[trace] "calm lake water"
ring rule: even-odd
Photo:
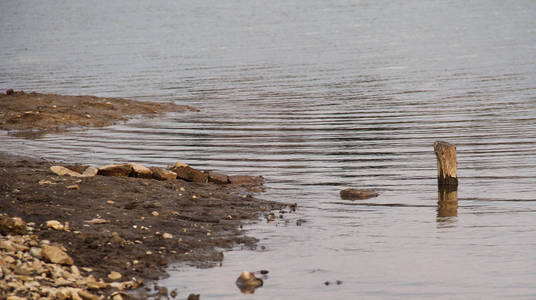
[[[210,269],[179,268],[163,283],[183,298],[191,292],[201,293],[203,299],[296,299],[481,298],[536,298],[536,71],[536,1],[455,0],[407,1],[292,0],[182,1],[46,1],[2,0],[0,4],[0,89],[126,97],[149,101],[168,101],[200,107],[200,113],[172,114],[153,120],[136,119],[126,124],[28,140],[15,139],[0,132],[0,150],[54,159],[95,164],[131,161],[164,166],[179,159],[199,168],[215,169],[230,174],[263,174],[268,181],[262,198],[299,203],[298,211],[276,222],[248,225],[247,234],[258,237],[264,249],[227,251],[222,266]],[[458,207],[445,214],[439,211],[433,142],[442,139],[457,145],[459,172]],[[253,295],[242,295],[233,283],[240,271],[270,270],[265,285]],[[339,191],[345,187],[372,188],[381,192],[379,197],[362,201],[341,201]],[[325,286],[324,281],[344,283]],[[298,219],[307,220],[300,226],[295,225]]]

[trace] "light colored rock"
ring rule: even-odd
[[[121,165],[117,164],[109,164],[111,165],[106,165],[99,168],[99,172],[98,173],[99,175],[108,176],[122,176],[124,177],[129,176],[132,171],[132,169],[129,165],[125,164]]]
[[[103,224],[107,222],[105,219],[99,218],[95,218],[91,220],[88,220],[84,221],[85,223],[90,224]]]
[[[173,170],[175,168],[186,167],[190,166],[188,164],[181,162],[176,162],[176,163],[168,165],[167,169],[169,170]]]
[[[169,233],[163,233],[162,236],[164,239],[172,239],[173,237],[173,235]]]
[[[41,259],[42,257],[43,259],[43,253],[42,248],[37,247],[33,247],[30,249],[30,253],[33,257]]]
[[[46,222],[47,227],[54,229],[59,231],[64,230],[64,225],[59,222],[60,221],[54,220],[50,220]]]
[[[43,179],[44,180],[40,180],[39,183],[38,181],[39,185],[51,184],[54,184],[52,181]]]
[[[177,178],[177,174],[175,172],[156,167],[150,167],[150,169],[152,172],[152,178],[159,180],[170,180],[175,179]]]
[[[25,300],[28,298],[17,297],[19,296],[10,295],[12,296],[8,296],[7,299],[8,300]]]
[[[42,249],[43,253],[43,257],[48,261],[54,263],[66,265],[73,265],[74,262],[73,259],[62,250],[59,247],[47,245],[43,245]]]
[[[61,176],[67,176],[78,177],[82,177],[82,174],[79,173],[62,166],[53,166],[49,169],[55,174]]]
[[[67,189],[71,189],[80,190],[80,186],[76,184],[72,185],[66,186]]]
[[[116,281],[122,278],[122,276],[119,272],[113,271],[111,272],[106,276],[111,280]]]
[[[97,296],[87,291],[81,290],[80,291],[79,289],[78,294],[82,299],[87,300],[98,300],[101,299]]]
[[[0,240],[0,249],[2,249],[6,250],[10,252],[24,251],[28,251],[29,248],[27,246],[20,244],[14,242],[9,240]]]
[[[159,216],[159,213],[156,211],[152,211],[151,215],[152,214],[154,216]]]
[[[256,288],[261,286],[264,284],[263,283],[262,279],[258,278],[252,273],[248,271],[243,271],[236,281],[236,284],[242,292],[248,294],[253,293]]]
[[[134,177],[145,178],[152,178],[153,173],[150,168],[149,168],[137,163],[129,163],[128,165],[132,168],[132,172]]]
[[[89,167],[86,168],[82,174],[83,177],[93,177],[97,175],[99,170],[97,168],[89,166]]]

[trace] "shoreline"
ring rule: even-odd
[[[262,190],[257,182],[196,182],[180,179],[156,180],[152,178],[117,176],[71,177],[54,174],[49,167],[61,163],[0,152],[0,198],[3,220],[18,217],[30,225],[24,235],[7,232],[0,236],[0,240],[7,241],[25,238],[25,243],[39,245],[44,240],[63,249],[84,276],[91,276],[97,281],[102,282],[101,288],[89,288],[87,283],[70,288],[80,288],[97,296],[109,297],[121,292],[123,297],[146,298],[149,292],[133,283],[146,284],[167,275],[166,271],[169,264],[180,263],[201,267],[215,266],[224,259],[222,249],[227,250],[238,244],[254,249],[258,240],[245,234],[241,228],[244,222],[255,221],[275,210],[287,213],[292,211],[287,204],[257,199],[252,195]],[[25,289],[0,292],[0,298],[10,295],[27,297],[36,291]],[[25,117],[9,131],[25,132],[32,122],[24,121]],[[51,128],[55,130],[58,124],[44,122],[52,126],[39,127],[39,134],[49,133]],[[24,92],[24,97],[42,101],[42,94]],[[121,282],[133,290],[130,296],[117,288]],[[62,114],[60,110],[46,114],[42,108],[40,114],[53,116],[50,121]],[[0,99],[0,117],[8,115],[1,104],[4,98]],[[14,270],[4,268],[3,273],[18,276]],[[120,273],[120,279],[110,279],[113,272]],[[15,255],[0,249],[2,257]],[[121,119],[110,118],[108,122],[116,122]],[[52,101],[47,105],[60,107]],[[158,113],[167,112],[160,106]],[[89,124],[84,126],[88,127],[101,125]],[[151,111],[148,116],[158,115]],[[91,97],[87,96],[64,96],[69,97]],[[31,282],[41,282],[37,278]],[[121,111],[114,110],[119,116]],[[122,118],[133,115],[121,115]],[[78,166],[67,166],[74,169]]]

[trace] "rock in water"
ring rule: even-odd
[[[74,262],[73,259],[62,250],[59,247],[47,245],[43,245],[42,248],[42,252],[43,256],[46,260],[51,262],[54,263],[66,265],[73,265]]]
[[[129,165],[125,164],[121,165],[113,164],[109,164],[111,165],[106,165],[99,168],[99,172],[98,173],[99,175],[108,176],[121,176],[125,177],[129,176],[132,171],[132,169]]]
[[[26,233],[27,228],[26,224],[21,218],[17,217],[13,217],[3,216],[0,220],[0,233],[5,234],[3,235],[14,234],[18,234],[22,235]]]
[[[229,182],[232,184],[253,185],[262,185],[264,182],[264,178],[261,176],[257,176],[239,175],[235,175],[233,176],[229,176]]]
[[[263,283],[262,279],[258,278],[252,273],[248,271],[243,271],[236,281],[236,284],[241,291],[241,292],[246,294],[250,294],[254,293],[255,289],[263,285]]]
[[[367,189],[357,189],[349,188],[347,189],[341,190],[340,195],[342,199],[347,200],[361,200],[370,198],[375,197],[377,197],[379,194],[373,190]]]
[[[224,174],[211,171],[209,171],[205,173],[208,174],[208,182],[219,184],[228,184],[229,182],[229,176]]]
[[[170,170],[177,174],[177,178],[190,182],[205,183],[208,181],[208,175],[204,173],[189,166],[185,165],[186,166],[181,166],[177,167],[175,166]]]

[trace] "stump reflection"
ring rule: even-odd
[[[458,202],[457,187],[455,186],[438,186],[438,202],[437,215],[438,221],[446,220],[450,217],[457,217]]]

